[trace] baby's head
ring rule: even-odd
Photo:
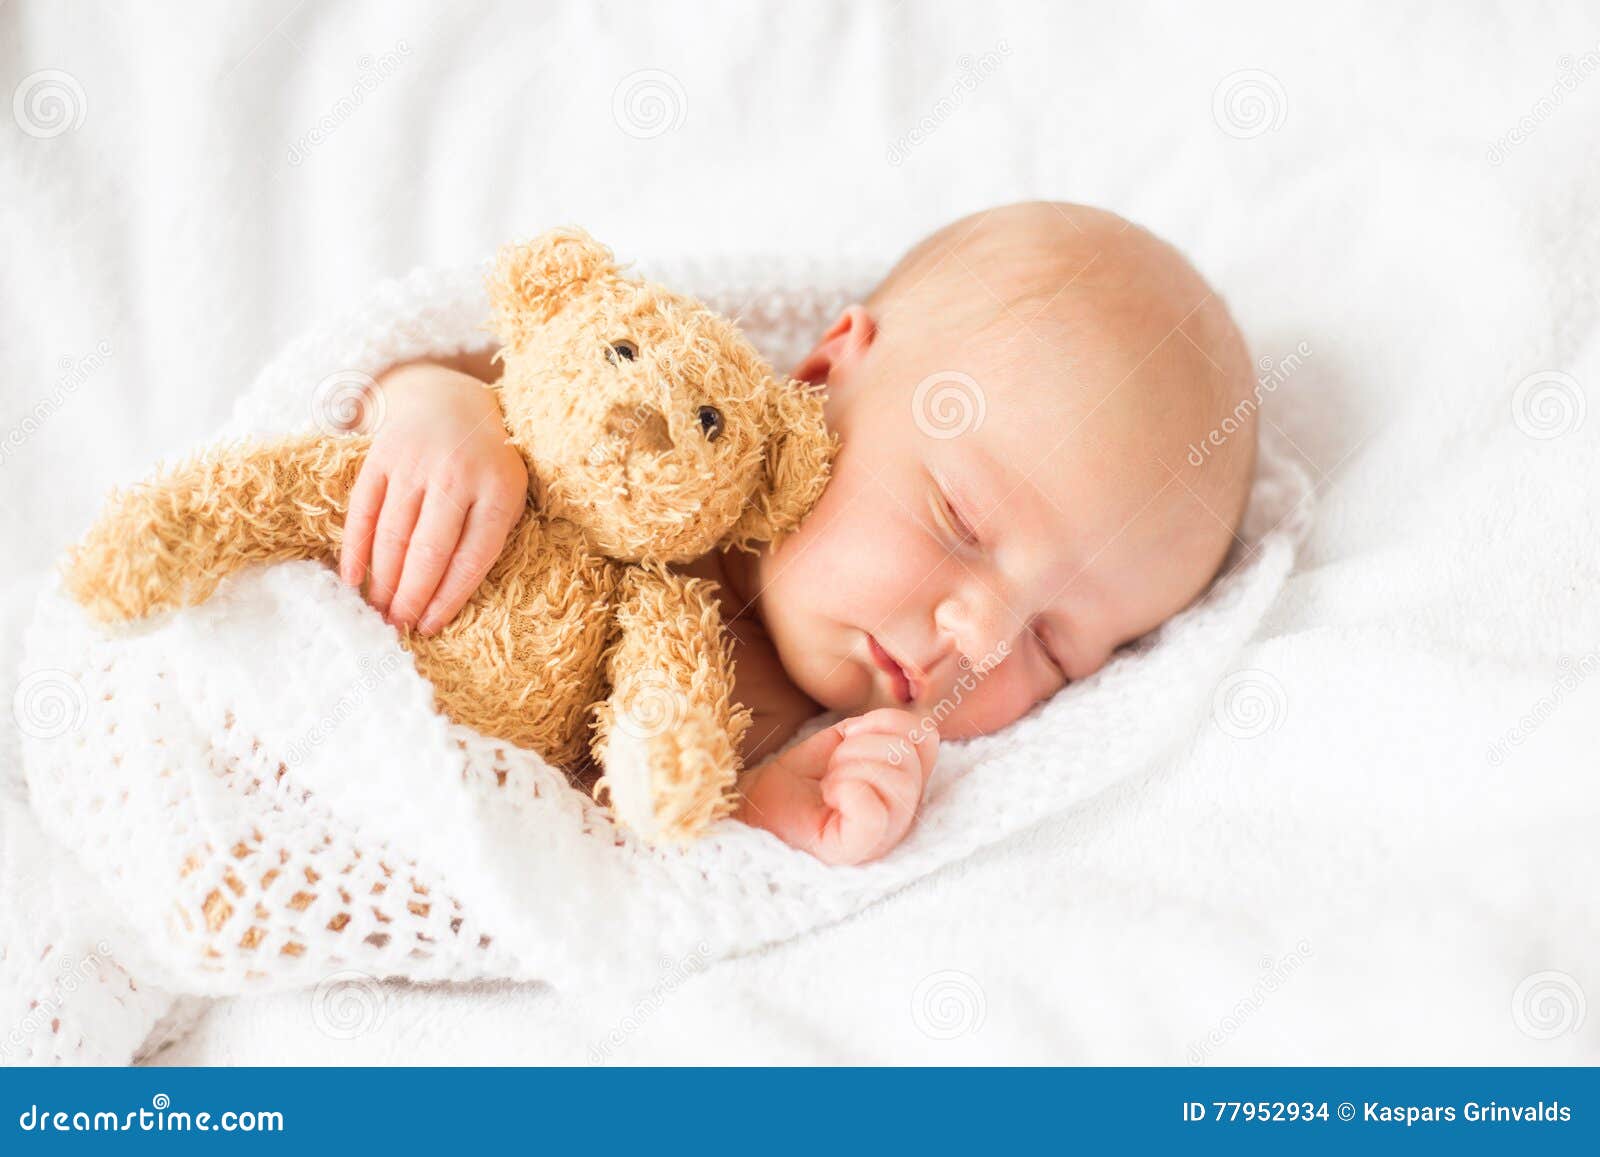
[[[1250,388],[1250,361],[1222,300],[1175,249],[1111,213],[1069,204],[1029,203],[989,211],[947,226],[913,249],[864,303],[847,309],[795,371],[795,377],[827,385],[827,419],[842,441],[828,488],[801,529],[753,564],[758,609],[789,677],[823,707],[851,714],[890,705],[933,717],[946,738],[978,734],[1004,726],[1067,683],[1097,671],[1118,647],[1153,629],[1195,599],[1220,569],[1245,505],[1254,463],[1255,431],[1248,419],[1194,467],[1188,447],[1206,440]]]

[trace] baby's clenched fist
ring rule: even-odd
[[[844,720],[809,737],[741,777],[741,801],[734,817],[772,833],[829,864],[860,864],[883,856],[901,841],[911,826],[937,755],[938,735],[910,712],[886,708]]]

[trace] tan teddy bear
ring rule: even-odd
[[[649,839],[682,843],[730,810],[748,711],[734,702],[730,649],[711,584],[667,569],[724,546],[749,549],[793,531],[821,494],[834,447],[816,390],[774,375],[733,324],[694,300],[620,273],[609,251],[579,230],[558,230],[502,251],[490,281],[494,328],[503,343],[499,397],[510,440],[527,459],[534,498],[481,587],[458,617],[436,637],[401,632],[445,714],[484,733],[528,747],[571,771],[590,749],[604,775],[596,786],[622,823]],[[302,435],[271,443],[222,446],[120,495],[66,562],[67,587],[99,621],[118,622],[204,601],[224,577],[248,564],[338,556],[348,496],[371,441],[365,436]]]

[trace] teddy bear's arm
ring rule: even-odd
[[[635,567],[627,573],[615,612],[620,633],[607,658],[611,695],[598,709],[592,750],[604,774],[598,786],[622,824],[653,842],[683,843],[698,837],[709,824],[731,812],[739,767],[739,741],[750,723],[750,711],[734,702],[731,641],[723,627],[713,584],[655,568]]]
[[[118,622],[205,601],[223,578],[249,564],[310,558],[330,559],[337,553],[349,492],[371,443],[366,436],[303,435],[269,443],[245,443],[213,449],[112,498],[105,512],[67,558],[63,572],[69,590],[90,613],[103,622]]]

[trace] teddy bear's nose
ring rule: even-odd
[[[608,412],[605,428],[608,435],[626,440],[631,453],[661,453],[671,449],[673,444],[668,424],[659,410],[647,405],[626,405],[618,404]]]

